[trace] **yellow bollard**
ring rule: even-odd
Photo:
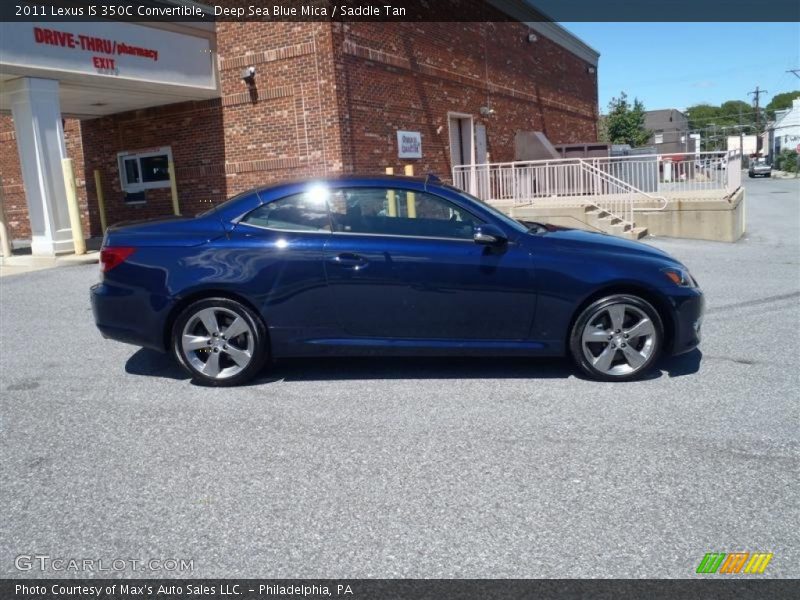
[[[416,198],[415,193],[411,192],[407,192],[407,214],[408,218],[416,218]],[[414,176],[414,169],[413,165],[405,165],[404,172],[406,176]]]
[[[177,189],[176,179],[174,165],[173,161],[169,161],[168,166],[168,170],[170,179],[171,195],[172,197],[173,211],[175,215],[179,216],[181,215],[180,210]]]
[[[102,233],[105,234],[107,227],[106,212],[105,214],[104,194],[102,184],[101,173],[99,169],[94,169],[94,175],[97,200]]]
[[[77,197],[77,190],[74,175],[72,158],[64,158],[62,161],[62,169],[65,186],[69,217],[74,247],[74,251],[76,255],[81,255],[86,253],[86,247],[81,224],[79,207]]]
[[[2,178],[0,175],[0,248],[3,257],[10,257],[12,254],[12,249],[9,230],[7,226],[7,219],[5,213],[5,202]]]
[[[397,205],[396,192],[393,190],[387,190],[387,208],[389,217],[397,217]],[[394,175],[394,169],[391,167],[386,167],[386,175]]]

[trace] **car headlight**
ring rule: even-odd
[[[667,268],[662,270],[665,276],[673,283],[681,287],[692,288],[697,287],[697,283],[687,270],[678,268]]]

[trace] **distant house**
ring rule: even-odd
[[[775,112],[775,121],[768,126],[770,157],[774,159],[784,148],[795,149],[800,145],[800,98],[794,98],[792,108]]]
[[[686,153],[695,153],[696,136],[690,136],[688,117],[678,109],[662,109],[658,110],[646,111],[644,126],[652,133],[647,145],[655,146],[657,154]]]
[[[758,150],[758,137],[752,134],[750,135],[739,135],[727,136],[727,151],[740,150],[743,157],[748,157],[757,154]]]

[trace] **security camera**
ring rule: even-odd
[[[250,66],[242,70],[241,77],[245,82],[250,83],[254,80],[256,70],[254,66]]]
[[[527,37],[527,41],[530,43],[536,42],[538,40],[538,36],[537,35],[533,33],[529,33],[529,34]]]
[[[484,116],[489,116],[494,115],[496,111],[492,108],[487,106],[484,106],[480,108],[480,114]]]

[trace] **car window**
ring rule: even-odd
[[[529,229],[518,222],[487,202],[478,198],[451,185],[444,184],[444,187],[468,200],[481,204],[483,209],[492,213],[494,217],[501,221],[513,229],[522,233],[526,233]]]
[[[376,188],[344,188],[330,191],[329,202],[335,232],[468,239],[473,239],[474,225],[483,222],[464,209],[440,197],[427,193],[398,189]]]
[[[256,226],[279,230],[304,231],[331,231],[330,220],[324,199],[309,193],[301,193],[272,201],[257,208],[242,218],[240,222]]]

